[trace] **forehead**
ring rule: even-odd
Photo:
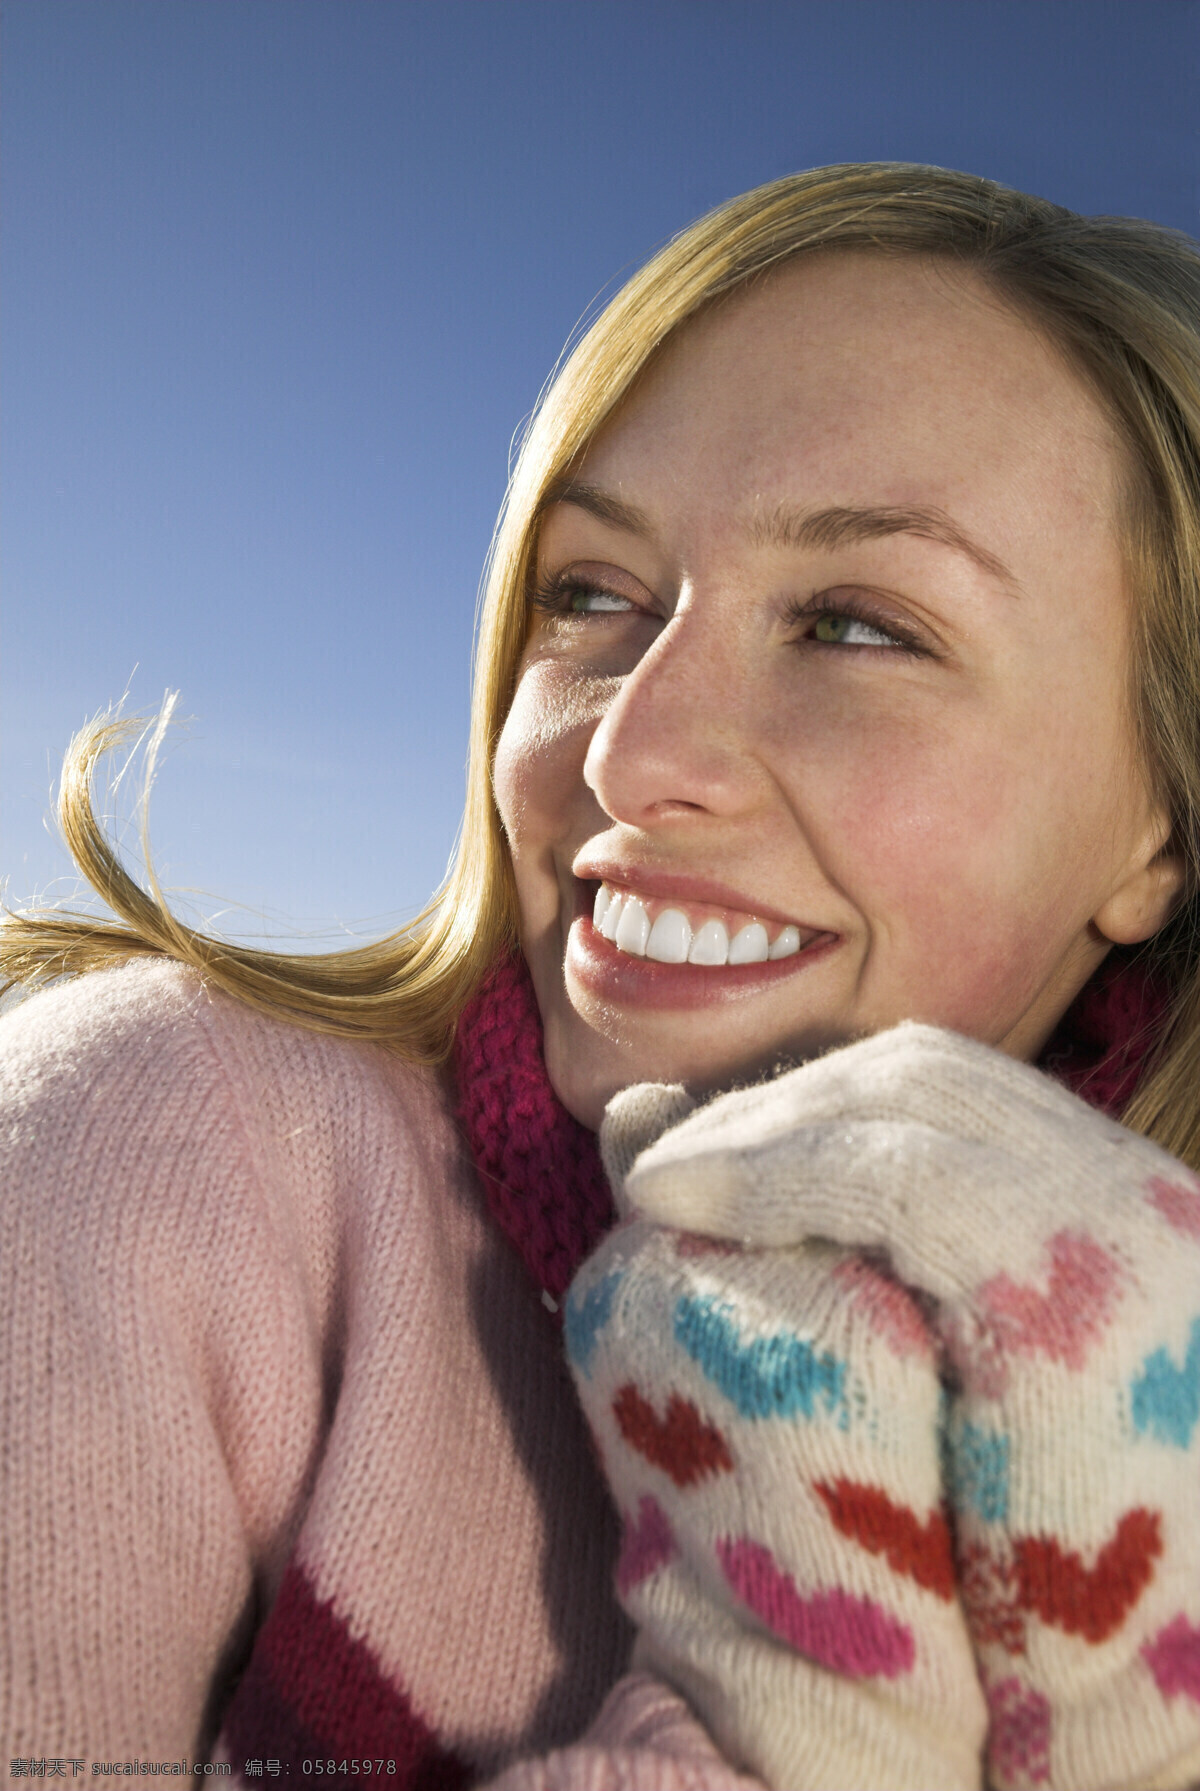
[[[690,321],[665,346],[591,445],[579,469],[584,478],[635,499],[657,515],[708,535],[748,530],[778,503],[937,505],[1010,559],[1058,558],[1079,553],[1081,542],[1112,558],[1121,448],[1102,404],[1055,343],[972,274],[943,259],[855,251],[801,257]]]

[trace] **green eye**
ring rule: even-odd
[[[839,642],[844,638],[851,619],[841,615],[825,614],[818,618],[814,631],[815,637],[819,641],[831,643]]]
[[[812,637],[820,643],[871,646],[902,647],[903,643],[898,637],[851,613],[827,611],[817,617]]]

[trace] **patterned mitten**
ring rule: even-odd
[[[1029,1068],[977,1042],[909,1022],[809,1063],[771,1083],[719,1098],[652,1144],[627,1177],[626,1196],[657,1222],[776,1249],[816,1238],[883,1252],[902,1282],[925,1294],[958,1382],[947,1428],[947,1473],[956,1508],[960,1584],[992,1714],[987,1760],[996,1787],[1047,1785],[1058,1791],[1187,1787],[1200,1779],[1200,1182],[1177,1161]]]
[[[565,1314],[569,1360],[625,1525],[617,1594],[640,1631],[634,1661],[682,1690],[730,1760],[782,1791],[926,1791],[979,1787],[987,1715],[954,1578],[950,1533],[941,1503],[940,1388],[933,1345],[921,1315],[905,1290],[845,1249],[819,1241],[763,1251],[699,1239],[635,1218],[618,1227],[575,1277]],[[602,1129],[602,1147],[619,1204],[622,1172],[642,1142],[691,1107],[682,1090],[642,1088],[615,1100]]]

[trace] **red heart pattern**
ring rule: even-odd
[[[1102,1643],[1119,1628],[1153,1577],[1153,1561],[1162,1554],[1160,1515],[1139,1507],[1124,1514],[1112,1539],[1101,1548],[1091,1569],[1086,1568],[1079,1553],[1065,1549],[1054,1537],[1020,1538],[1013,1547],[1020,1606],[1068,1634],[1079,1634],[1092,1644]]]
[[[1010,1655],[1024,1655],[1026,1647],[1026,1617],[1018,1602],[1015,1565],[1010,1557],[990,1550],[980,1543],[968,1543],[959,1553],[959,1576],[960,1592],[976,1647],[1000,1646]]]
[[[879,1488],[840,1478],[831,1485],[820,1481],[815,1487],[837,1529],[874,1554],[884,1554],[893,1571],[913,1578],[917,1583],[947,1601],[953,1597],[955,1581],[951,1536],[944,1514],[938,1509],[922,1523],[910,1508],[895,1503]]]
[[[612,1409],[624,1440],[647,1460],[667,1474],[679,1488],[691,1486],[712,1474],[731,1471],[734,1465],[729,1446],[719,1429],[703,1420],[695,1405],[675,1392],[670,1396],[663,1419],[632,1383],[626,1383],[615,1396]]]
[[[1154,1576],[1153,1562],[1162,1554],[1160,1515],[1138,1506],[1122,1516],[1112,1537],[1099,1551],[1090,1569],[1077,1551],[1066,1550],[1054,1536],[1016,1538],[1010,1557],[993,1553],[976,1543],[963,1550],[960,1568],[962,1595],[977,1645],[998,1644],[1015,1656],[1026,1652],[1025,1616],[1033,1613],[1053,1627],[1098,1646],[1119,1629]]]

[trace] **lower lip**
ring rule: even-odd
[[[837,934],[819,934],[792,957],[737,966],[707,967],[685,964],[668,964],[623,952],[601,935],[586,914],[575,917],[567,937],[566,969],[587,992],[613,1002],[655,1008],[689,1009],[748,996],[768,990],[827,957],[840,941]]]

